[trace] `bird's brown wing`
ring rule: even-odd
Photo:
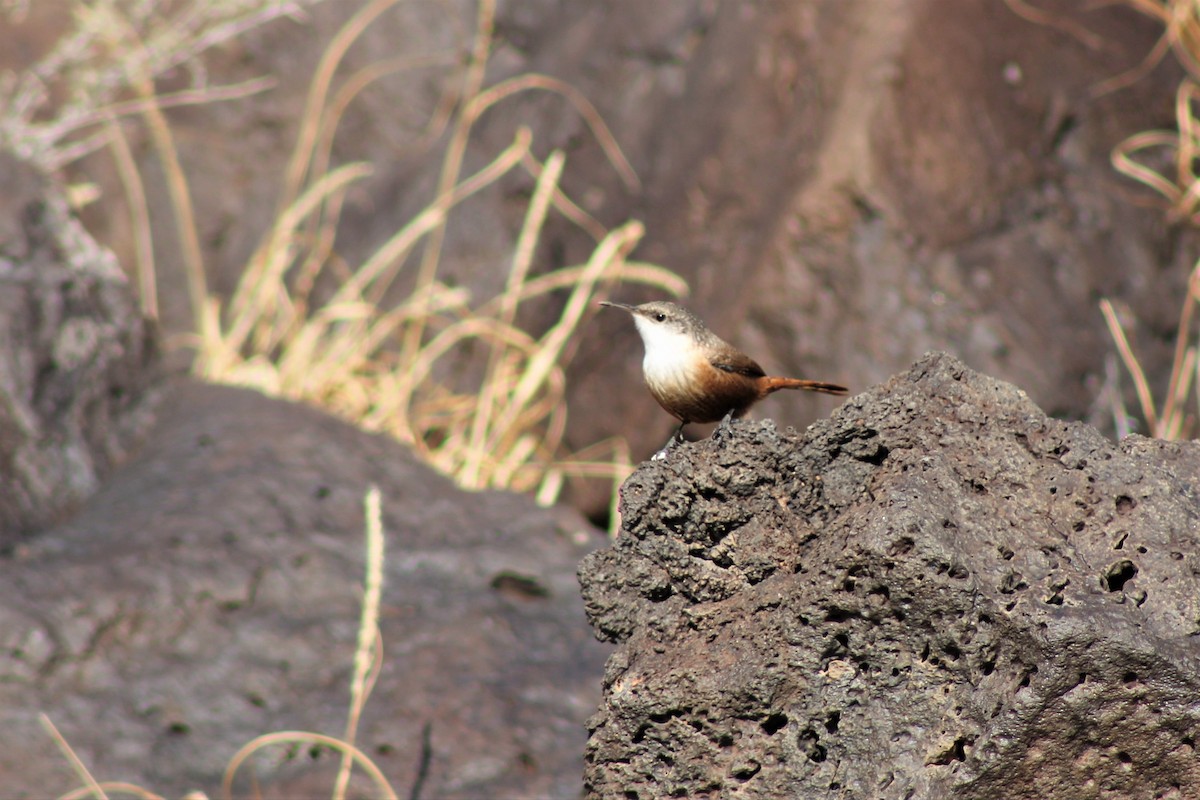
[[[751,378],[756,378],[764,376],[765,372],[759,364],[751,358],[740,351],[730,350],[710,357],[710,363],[716,368],[725,372],[739,374]]]

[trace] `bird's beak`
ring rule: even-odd
[[[634,313],[634,306],[626,304],[606,301],[600,301],[599,305],[609,307],[613,307],[622,309],[630,313]]]

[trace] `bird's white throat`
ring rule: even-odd
[[[688,386],[696,356],[696,344],[692,336],[671,326],[657,323],[635,314],[634,320],[644,345],[643,373],[647,384],[654,388],[659,387],[668,388]]]

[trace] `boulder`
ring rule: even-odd
[[[170,798],[198,789],[216,798],[226,763],[249,739],[278,730],[303,730],[340,736],[345,728],[364,572],[363,495],[372,482],[382,490],[386,547],[381,619],[383,666],[359,728],[358,740],[402,796],[433,798],[575,796],[580,792],[586,717],[597,702],[606,647],[593,639],[586,625],[575,579],[576,562],[602,537],[573,512],[537,507],[529,498],[504,492],[464,493],[391,439],[362,432],[317,411],[245,390],[186,382],[175,386],[143,453],[113,476],[74,519],[21,545],[0,567],[0,769],[7,797],[52,797],[78,785],[70,766],[37,722],[46,713],[98,779],[130,781]],[[265,797],[328,796],[339,758],[329,749],[276,747],[254,762]],[[242,773],[237,795],[252,791],[248,773]]]
[[[10,548],[25,535],[71,512],[99,486],[101,480],[134,449],[152,423],[161,377],[155,331],[141,314],[134,294],[111,252],[98,245],[70,214],[61,189],[32,166],[7,152],[0,152],[0,548]]]
[[[579,570],[587,612],[599,636],[619,644],[606,669],[603,701],[591,721],[585,778],[589,796],[630,800],[686,796],[889,798],[1183,798],[1200,796],[1200,495],[1200,445],[1130,437],[1115,445],[1084,424],[1050,420],[1017,388],[972,371],[951,356],[934,353],[882,385],[853,398],[801,435],[766,422],[736,424],[727,436],[673,449],[665,461],[644,464],[622,489],[623,530],[614,545],[587,556]]]

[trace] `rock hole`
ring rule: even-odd
[[[1129,580],[1136,576],[1138,569],[1132,561],[1125,559],[1112,564],[1106,571],[1102,579],[1103,584],[1109,592],[1121,591]]]
[[[1038,672],[1038,666],[1033,665],[1024,672],[1018,684],[1019,688],[1026,688],[1030,685],[1032,676]]]
[[[742,782],[748,781],[761,770],[761,765],[755,760],[752,759],[745,763],[737,766],[732,770],[731,775],[736,779]]]
[[[888,551],[888,556],[895,557],[905,555],[911,551],[915,544],[914,540],[909,537],[902,537],[891,544]]]
[[[1003,560],[1011,560],[1015,555],[1015,551],[1005,546],[1001,546],[997,548]]]
[[[951,643],[952,644],[946,644],[943,648],[943,652],[952,660],[956,661],[961,657],[962,653],[961,649],[957,646]]]
[[[1137,503],[1133,498],[1127,495],[1120,495],[1115,500],[1115,507],[1118,514],[1124,515],[1131,511],[1136,507]]]
[[[967,737],[957,737],[952,744],[943,751],[932,755],[926,763],[932,765],[947,765],[954,761],[963,762],[966,758],[965,747],[972,743]]]
[[[824,725],[828,733],[833,733],[837,732],[841,716],[839,711],[833,711],[828,715],[824,724]]]
[[[638,792],[635,790],[625,790],[623,794],[624,800],[640,800]]]
[[[673,588],[669,585],[653,587],[646,595],[648,600],[655,603],[662,602],[668,599],[673,595]]]
[[[1022,574],[1014,571],[1009,571],[1002,579],[998,587],[998,591],[1003,594],[1011,594],[1029,587],[1024,580]]]
[[[969,571],[962,566],[955,564],[950,567],[948,574],[950,578],[958,580],[966,579],[969,575]]]
[[[995,660],[987,660],[981,664],[981,671],[982,675],[987,676],[991,675],[995,669]]]
[[[826,760],[827,756],[827,749],[819,744],[819,735],[811,728],[805,728],[798,736],[797,741],[800,750],[806,753],[809,759],[815,762],[822,762]]]
[[[761,728],[768,736],[772,736],[787,725],[789,720],[786,714],[777,712],[768,716],[761,724]]]
[[[877,466],[882,464],[886,459],[890,452],[886,446],[879,444],[874,452],[860,456],[857,460]]]
[[[827,610],[825,618],[826,622],[843,622],[858,619],[860,615],[856,610],[834,607]]]
[[[1073,526],[1073,532],[1080,532],[1084,530],[1085,525],[1084,521],[1081,520],[1076,522]]]
[[[1128,765],[1132,763],[1132,759],[1130,755],[1125,751],[1121,751],[1117,753],[1118,760],[1123,764]]]
[[[1117,550],[1122,550],[1125,542],[1127,539],[1129,534],[1126,532],[1121,532],[1119,536],[1112,549]]]
[[[1136,685],[1139,681],[1139,677],[1137,673],[1132,671],[1127,671],[1122,676],[1122,682],[1129,686]]]

